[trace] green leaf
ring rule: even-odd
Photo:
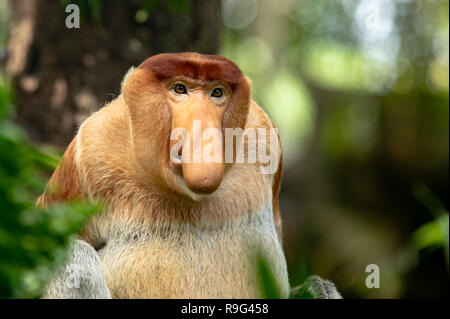
[[[257,261],[257,266],[258,276],[262,298],[267,299],[280,299],[282,298],[280,290],[275,279],[275,277],[266,259],[262,254],[258,254],[256,259]]]

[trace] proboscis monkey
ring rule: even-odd
[[[285,258],[281,243],[281,224],[278,206],[278,195],[281,179],[281,152],[277,136],[275,145],[267,132],[265,141],[261,139],[261,134],[274,128],[267,115],[250,97],[250,83],[235,64],[223,57],[193,53],[155,55],[128,72],[122,83],[121,95],[84,121],[66,151],[60,164],[53,174],[44,194],[38,200],[39,205],[49,205],[53,202],[77,199],[100,199],[106,203],[104,211],[91,219],[81,232],[80,238],[95,248],[100,258],[109,291],[113,298],[261,298],[254,254],[262,252],[273,273],[283,296],[288,296],[290,291]],[[274,170],[261,170],[269,164],[261,160],[261,151],[276,155],[276,165]],[[237,148],[243,145],[247,156],[244,162],[237,160]],[[230,139],[226,138],[226,129],[244,132]],[[180,128],[184,130],[180,136],[173,138],[173,131]],[[49,291],[46,296],[65,297]],[[206,155],[214,155],[214,161],[208,160]],[[220,132],[215,135],[206,132]],[[107,293],[98,297],[108,297]]]

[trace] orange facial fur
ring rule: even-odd
[[[85,121],[64,155],[62,162],[53,175],[45,192],[37,202],[45,206],[52,202],[77,198],[106,200],[107,207],[102,214],[93,218],[83,229],[81,237],[95,247],[105,247],[99,251],[112,295],[118,297],[258,297],[257,280],[251,272],[251,262],[246,251],[252,247],[267,253],[283,292],[287,295],[289,287],[284,257],[281,246],[281,222],[278,206],[278,195],[281,179],[281,155],[277,171],[273,174],[261,174],[259,170],[261,163],[209,163],[205,162],[174,164],[170,158],[170,151],[175,142],[169,139],[173,128],[183,127],[193,136],[193,121],[202,120],[201,133],[209,128],[260,128],[269,129],[274,126],[262,109],[250,99],[250,84],[235,64],[225,58],[191,53],[157,55],[146,60],[138,67],[129,71],[123,80],[121,95]],[[174,93],[173,88],[178,83],[185,87],[188,94]],[[223,97],[211,97],[211,91],[218,87],[223,88]],[[185,251],[179,251],[179,243],[184,243]],[[232,277],[218,278],[229,271]],[[195,146],[189,146],[191,160]],[[184,148],[181,156],[186,156]],[[245,143],[253,142],[248,138]]]

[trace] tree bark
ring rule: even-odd
[[[86,17],[81,6],[81,27],[77,29],[69,29],[65,27],[66,12],[62,1],[48,0],[9,0],[12,25],[8,48],[8,57],[6,63],[6,71],[13,81],[16,90],[17,120],[27,131],[34,141],[42,143],[51,143],[64,148],[74,135],[77,127],[83,119],[119,94],[121,80],[130,67],[138,64],[148,57],[161,52],[194,51],[202,53],[216,53],[219,46],[220,24],[218,18],[218,2],[207,0],[192,0],[184,10],[173,10],[170,1],[161,1],[149,11],[146,21],[140,23],[136,21],[136,13],[145,1],[97,0],[101,10],[98,20]]]

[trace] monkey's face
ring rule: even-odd
[[[130,111],[134,147],[136,159],[147,174],[159,178],[161,184],[195,198],[200,194],[208,194],[213,192],[220,186],[225,174],[225,163],[224,128],[244,128],[250,100],[250,87],[247,80],[233,63],[220,57],[187,53],[185,54],[163,54],[148,59],[131,74],[130,79],[125,80],[123,91]]]
[[[195,81],[187,78],[170,79],[166,84],[167,101],[172,117],[171,123],[170,158],[170,165],[174,173],[182,177],[188,189],[197,194],[206,194],[215,191],[223,179],[225,166],[224,162],[222,128],[223,116],[228,105],[233,91],[224,84],[216,81],[208,82]]]

